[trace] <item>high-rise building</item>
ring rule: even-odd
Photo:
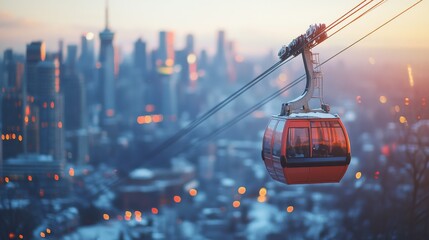
[[[66,158],[68,162],[81,163],[85,160],[88,154],[88,137],[87,126],[86,103],[86,99],[85,86],[82,79],[77,72],[76,67],[77,45],[69,45],[67,48],[67,58],[64,69],[65,70],[64,77],[61,81],[63,87],[61,88],[64,98],[64,126],[67,143],[66,147]]]
[[[186,34],[186,42],[185,51],[188,53],[186,54],[193,53],[195,52],[194,45],[194,36],[192,34],[188,34],[187,36]]]
[[[224,31],[220,31],[218,32],[217,41],[217,47],[216,54],[214,58],[212,69],[214,78],[219,82],[227,82],[227,61],[226,57],[225,38],[225,33]]]
[[[156,64],[157,69],[159,73],[164,74],[172,74],[173,68],[175,61],[174,39],[174,32],[170,32],[162,31],[159,34],[159,45],[157,53]]]
[[[147,60],[146,47],[146,42],[144,42],[140,37],[134,44],[134,67],[138,75],[139,80],[142,80],[147,76],[148,72]]]
[[[23,151],[23,122],[22,115],[23,111],[22,100],[22,81],[24,73],[24,64],[18,60],[16,58],[12,50],[8,49],[4,53],[3,57],[2,70],[0,73],[3,76],[2,93],[0,93],[0,130],[1,134],[0,151],[0,166],[3,159],[6,159],[15,156]]]
[[[36,42],[31,42],[31,43],[27,45],[26,52],[26,91],[27,95],[32,96],[38,95],[37,94],[38,90],[38,85],[36,76],[37,66],[38,63],[45,60],[46,56],[46,47],[44,42],[38,41]]]
[[[13,53],[12,49],[8,49],[4,52],[3,59],[3,72],[2,76],[4,77],[3,81],[4,81],[2,86],[8,91],[10,90],[11,91],[18,92],[22,90],[22,82],[24,71],[24,65],[22,62],[16,61]]]
[[[55,161],[60,161],[64,160],[64,131],[63,127],[64,123],[64,108],[63,97],[60,91],[60,78],[59,62],[57,58],[53,61],[46,61],[40,62],[37,66],[37,79],[39,83],[39,93],[36,98],[36,102],[39,107],[40,145],[40,153],[46,155],[52,155]]]
[[[100,41],[100,47],[99,62],[101,65],[99,75],[101,84],[102,92],[102,97],[101,101],[102,105],[102,125],[110,125],[114,123],[115,109],[115,63],[114,58],[115,56],[113,44],[114,34],[109,28],[108,21],[108,8],[106,5],[105,20],[105,29],[99,33]]]
[[[2,154],[4,159],[7,159],[18,155],[23,152],[23,124],[22,113],[23,109],[22,102],[22,94],[16,92],[8,91],[3,94],[2,99],[2,106],[1,104],[2,115],[1,124],[2,122],[1,137],[3,146],[3,150]]]
[[[81,51],[79,59],[79,63],[82,68],[85,69],[89,67],[94,67],[95,63],[94,50],[94,35],[92,32],[88,32],[81,35]]]
[[[39,107],[35,101],[35,99],[39,93],[39,87],[42,86],[38,83],[37,72],[37,67],[39,63],[44,61],[46,57],[46,50],[45,43],[40,41],[35,41],[27,45],[26,52],[26,78],[23,85],[23,90],[24,128],[23,134],[24,148],[24,153],[39,153],[40,151],[39,119]]]
[[[101,97],[100,90],[99,78],[97,74],[98,73],[96,69],[96,63],[94,51],[94,40],[95,38],[93,32],[89,32],[81,35],[81,40],[80,53],[77,67],[79,71],[82,75],[85,86],[86,93],[86,98],[88,106],[93,106],[100,102]]]

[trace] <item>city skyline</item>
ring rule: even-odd
[[[287,43],[311,24],[318,22],[328,23],[338,17],[338,13],[350,9],[355,3],[332,0],[323,4],[315,4],[308,1],[301,1],[290,5],[281,1],[273,1],[270,5],[257,1],[235,1],[231,3],[224,1],[213,3],[206,1],[193,2],[188,0],[178,2],[169,1],[167,5],[156,2],[129,1],[125,4],[112,1],[108,3],[110,7],[110,29],[117,34],[115,44],[120,47],[125,56],[130,54],[135,40],[141,37],[146,41],[149,49],[157,49],[157,35],[159,31],[174,31],[176,36],[175,46],[185,46],[185,35],[190,34],[196,35],[196,52],[206,49],[212,56],[215,52],[216,32],[223,29],[227,34],[227,38],[240,43],[239,52],[245,56],[264,55],[271,50],[277,51],[280,46]],[[25,44],[32,40],[42,40],[46,42],[48,52],[56,50],[58,40],[63,39],[68,44],[78,44],[81,33],[90,32],[97,34],[104,25],[104,13],[105,1],[93,1],[89,2],[77,1],[58,2],[46,0],[37,3],[21,1],[0,1],[0,33],[3,37],[0,41],[0,52],[12,47],[16,52],[23,52]],[[401,21],[395,21],[374,36],[361,43],[358,47],[384,47],[396,49],[413,48],[428,50],[426,43],[429,39],[429,34],[422,30],[429,23],[429,19],[424,13],[426,2],[422,2],[420,7],[401,17]],[[412,1],[388,1],[376,9],[363,20],[352,25],[330,40],[329,47],[342,46],[367,32],[414,2]]]

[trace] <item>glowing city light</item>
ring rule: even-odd
[[[362,177],[362,173],[359,171],[360,172],[356,172],[355,177],[356,179],[360,179]]]
[[[399,105],[395,105],[394,109],[396,113],[399,113],[400,111],[400,106]]]
[[[261,189],[260,187],[259,194],[261,196],[266,196],[267,192],[267,189],[263,187]]]
[[[43,232],[40,232],[40,236],[41,238],[45,238],[46,236],[47,235]]]
[[[57,124],[58,128],[60,128],[60,130],[63,126],[62,122],[60,120]]]
[[[147,104],[145,107],[146,112],[153,112],[155,110],[155,106],[152,104]]]
[[[177,195],[176,194],[173,198],[174,202],[179,203],[181,202],[181,197]]]
[[[198,193],[196,189],[193,188],[189,190],[189,192],[190,196],[195,197]]]
[[[140,124],[144,124],[145,122],[144,116],[138,116],[137,119],[137,123]]]
[[[9,177],[5,177],[4,179],[6,183],[9,183],[10,180]]]
[[[113,117],[115,115],[115,111],[112,109],[107,109],[106,112],[106,116],[109,117]]]
[[[187,56],[187,60],[188,64],[192,64],[196,62],[196,55],[194,54],[190,54]]]
[[[51,229],[47,228],[46,231],[47,234],[51,234]]]
[[[379,99],[380,103],[385,104],[387,101],[387,97],[385,96],[380,96]]]
[[[54,180],[57,181],[59,181],[59,175],[57,174],[54,175]]]
[[[92,40],[94,37],[94,33],[90,32],[88,32],[88,34],[87,32],[85,36],[87,40]]]
[[[240,201],[236,200],[237,201],[233,201],[232,206],[235,208],[241,207],[239,206],[241,205]]]
[[[407,97],[405,97],[404,100],[404,105],[408,106],[410,103],[410,99]]]
[[[292,213],[294,211],[294,207],[290,205],[290,206],[287,207],[286,210],[288,213]]]
[[[152,116],[151,115],[148,115],[144,116],[144,119],[145,123],[151,123],[152,121]]]
[[[363,103],[362,102],[362,97],[358,95],[357,97],[356,95],[356,102],[359,104]]]
[[[107,213],[103,214],[103,219],[106,221],[108,221],[110,218],[109,214],[105,214]]]
[[[156,115],[153,115],[152,118],[153,122],[156,123],[163,121],[163,116],[160,114]]]
[[[132,215],[131,211],[125,211],[125,216],[129,217],[133,216]]]
[[[192,81],[196,81],[198,78],[198,73],[196,72],[191,72],[189,76],[190,80]]]
[[[152,214],[156,215],[156,214],[160,213],[159,212],[157,208],[152,208],[151,210]]]
[[[70,168],[68,174],[69,172],[69,174],[72,178],[75,174],[75,172],[74,168]]]
[[[414,85],[414,80],[411,66],[412,65],[408,64],[407,69],[408,70],[409,82],[410,87],[413,87]]]
[[[30,183],[33,179],[31,175],[28,175],[27,178],[27,179]]]
[[[406,117],[402,116],[399,117],[399,122],[403,124],[407,122],[407,121]]]
[[[246,190],[246,188],[242,186],[238,188],[237,192],[242,195],[245,194]]]
[[[258,196],[257,200],[259,203],[263,203],[266,202],[267,199],[266,196],[260,196],[262,195]]]
[[[169,58],[165,61],[165,65],[170,67],[173,66],[174,62],[174,60]]]
[[[380,174],[379,170],[378,172],[377,170],[374,174],[374,179],[378,179]]]

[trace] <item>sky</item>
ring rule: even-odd
[[[235,41],[238,52],[245,56],[253,56],[266,54],[271,50],[276,51],[284,44],[288,44],[293,38],[305,32],[310,24],[323,22],[328,24],[362,1],[326,0],[322,1],[304,0],[294,1],[282,0],[115,0],[109,0],[109,27],[115,34],[115,43],[125,54],[132,52],[133,44],[139,37],[148,42],[148,49],[156,49],[158,45],[158,32],[162,30],[174,31],[176,48],[183,48],[186,34],[190,33],[194,35],[197,50],[206,49],[212,55],[215,51],[217,30],[226,30],[226,39]],[[44,40],[49,52],[57,49],[59,39],[63,39],[66,44],[79,44],[80,35],[85,32],[93,32],[97,35],[105,27],[105,0],[36,0],[0,0],[0,51],[10,48],[17,52],[24,53],[26,44],[36,40]],[[416,7],[361,43],[360,47],[373,47],[399,49],[428,49],[429,35],[429,17],[426,12],[429,7],[428,1],[424,1]],[[388,0],[379,7],[331,39],[324,47],[332,47],[345,46],[357,39],[416,1],[404,0]]]

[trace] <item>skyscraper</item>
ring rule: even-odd
[[[227,61],[226,57],[225,38],[225,33],[224,31],[220,31],[218,32],[217,41],[217,49],[212,68],[213,70],[213,75],[216,81],[221,83],[225,83],[228,81],[227,78]]]
[[[2,145],[3,150],[1,151],[0,158],[7,159],[18,155],[23,152],[23,120],[22,116],[23,110],[23,98],[21,85],[24,72],[24,65],[15,59],[12,49],[9,49],[4,52],[3,65],[3,73],[0,72],[5,78],[4,81],[1,105],[1,118],[0,122]]]
[[[186,42],[185,51],[188,53],[186,54],[193,53],[195,52],[194,45],[194,36],[191,34],[187,34],[186,37]]]
[[[38,89],[38,85],[36,75],[37,64],[40,62],[45,60],[46,56],[46,48],[45,43],[40,41],[35,41],[37,42],[31,42],[31,43],[27,45],[26,52],[26,91],[27,95],[32,96],[33,96],[37,95]]]
[[[159,73],[164,74],[171,74],[173,70],[173,68],[175,61],[174,39],[174,33],[172,32],[161,31],[159,34],[159,45],[157,53],[156,64],[157,69]]]
[[[39,85],[37,75],[37,67],[39,63],[45,60],[46,56],[46,50],[45,43],[40,41],[35,41],[27,45],[26,52],[26,78],[24,82],[23,91],[24,129],[23,133],[24,149],[24,153],[39,153],[40,149],[39,126],[39,106],[36,104],[35,99],[39,93]]]
[[[139,80],[143,80],[147,75],[147,70],[148,68],[147,63],[146,44],[140,37],[134,44],[134,67],[137,72],[137,77],[138,75]]]
[[[60,76],[59,63],[58,59],[54,59],[54,61],[44,61],[37,64],[37,79],[39,83],[39,93],[36,97],[36,102],[39,107],[40,121],[40,153],[53,156],[55,161],[60,161],[64,160],[64,131],[63,127],[64,119],[64,111],[63,98],[60,92]]]
[[[94,50],[94,35],[92,32],[88,32],[81,35],[81,53],[79,59],[79,63],[83,69],[90,67],[92,67],[95,65]]]
[[[108,20],[108,7],[106,4],[105,15],[105,29],[99,33],[100,41],[100,48],[99,61],[101,65],[100,70],[100,79],[102,91],[102,121],[103,125],[109,125],[113,124],[113,118],[115,115],[115,74],[114,51],[113,45],[114,33],[109,29]]]
[[[85,86],[81,77],[77,72],[76,68],[77,46],[75,45],[69,45],[67,48],[67,58],[64,69],[65,73],[63,74],[64,78],[61,79],[62,86],[61,90],[64,97],[64,127],[67,141],[66,152],[67,152],[66,157],[68,162],[83,163],[88,153],[88,137],[87,126],[86,103],[86,97]]]
[[[22,90],[22,82],[24,70],[24,65],[22,62],[16,61],[12,49],[8,49],[4,52],[3,59],[3,72],[2,76],[4,77],[3,81],[3,86],[6,90],[10,90],[14,92],[18,92]]]

